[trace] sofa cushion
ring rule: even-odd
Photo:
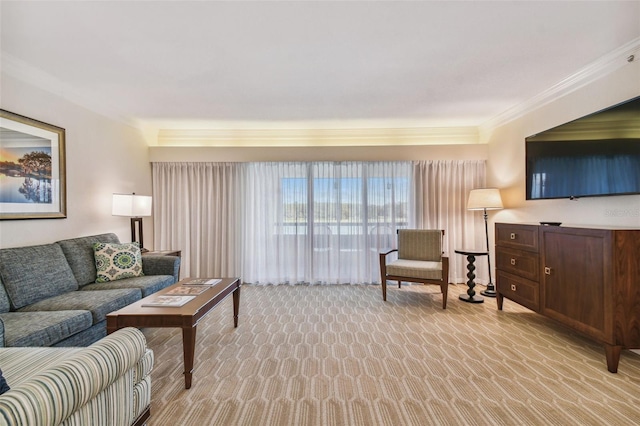
[[[54,312],[12,312],[0,314],[0,318],[5,326],[5,347],[28,346],[49,346],[65,339],[74,334],[91,327],[92,323],[91,313],[87,310],[62,310]]]
[[[84,291],[89,291],[104,290],[122,288],[136,288],[140,290],[142,297],[146,297],[173,284],[176,281],[172,275],[151,275],[145,276],[121,279],[104,283],[96,283],[87,285],[81,288]]]
[[[51,346],[53,347],[85,347],[90,345],[103,338],[107,335],[106,330],[106,319],[96,324],[94,323],[91,327],[73,335]]]
[[[20,312],[49,311],[74,310],[87,310],[91,312],[94,324],[105,320],[108,313],[122,308],[141,299],[141,294],[139,289],[114,289],[112,290],[90,291],[80,291],[70,292],[43,300],[20,309]]]
[[[80,286],[95,282],[97,276],[95,262],[93,245],[96,243],[120,243],[118,237],[112,233],[101,234],[58,241],[70,266],[77,281]]]
[[[442,262],[422,261],[399,259],[386,265],[387,275],[437,280],[442,278]]]
[[[116,244],[110,243],[98,243],[94,244],[94,252],[97,275],[96,282],[107,282],[125,278],[136,277],[144,275],[143,271],[141,254],[139,245],[136,241],[135,243]]]
[[[53,296],[78,289],[78,284],[60,246],[55,243],[51,244],[4,249],[0,250],[0,275],[10,300],[12,310],[16,310],[28,305]]]
[[[0,279],[0,313],[6,312],[10,311],[10,303],[3,284],[1,278]]]
[[[398,258],[402,259],[428,261],[433,261],[440,262],[442,255],[442,230],[420,229],[400,229],[398,232]]]

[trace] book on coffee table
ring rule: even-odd
[[[145,307],[180,307],[195,298],[195,296],[175,295],[158,295],[145,302],[140,306]]]
[[[222,279],[208,278],[195,278],[188,281],[182,283],[183,286],[211,286],[217,284],[222,281],[220,280]]]
[[[165,293],[165,295],[199,295],[211,287],[207,286],[201,285],[203,286],[182,286],[176,287]]]

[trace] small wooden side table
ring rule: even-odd
[[[467,266],[468,273],[467,274],[468,281],[467,282],[468,289],[467,291],[467,295],[460,295],[459,298],[461,300],[470,303],[484,303],[484,298],[480,296],[476,296],[476,293],[474,289],[475,285],[475,274],[474,272],[476,268],[474,264],[476,256],[488,256],[488,251],[478,250],[458,249],[454,252],[458,254],[466,255],[468,263]]]

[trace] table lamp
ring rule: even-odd
[[[502,209],[503,205],[499,190],[495,188],[482,188],[480,189],[474,189],[470,191],[467,206],[467,210],[483,210],[485,229],[486,245],[489,274],[489,282],[486,287],[486,290],[482,291],[481,294],[488,297],[496,297],[495,287],[492,281],[490,255],[488,233],[488,226],[487,221],[488,219],[487,210],[493,210]]]
[[[142,217],[147,216],[151,216],[152,198],[151,196],[138,195],[134,194],[113,194],[112,215],[117,216],[126,216],[131,218],[131,238],[132,242],[138,242],[142,252],[149,251],[143,247],[143,232]]]

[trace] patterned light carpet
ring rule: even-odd
[[[156,364],[152,374],[152,414],[148,425],[567,425],[628,425],[640,423],[640,355],[624,350],[617,375],[607,372],[603,348],[512,302],[505,300],[505,311],[497,311],[495,299],[486,299],[485,304],[468,304],[458,300],[458,295],[467,290],[465,285],[450,285],[448,308],[443,312],[438,286],[417,286],[390,287],[386,304],[382,299],[380,286],[244,286],[241,291],[240,327],[233,329],[231,297],[221,303],[198,326],[195,369],[192,389],[184,390],[181,333],[178,329],[144,329],[150,347],[155,351]]]

